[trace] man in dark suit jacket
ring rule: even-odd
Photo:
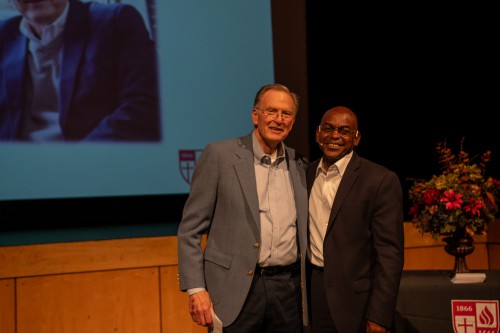
[[[353,150],[359,144],[361,136],[355,114],[348,108],[340,106],[328,110],[324,115],[316,132],[316,139],[323,154],[322,158],[311,163],[308,168],[307,177],[309,200],[309,245],[308,249],[310,309],[312,333],[360,333],[389,332],[392,327],[404,258],[403,208],[402,190],[397,174],[383,167],[360,157]]]
[[[305,256],[307,240],[307,195],[305,175],[307,164],[294,150],[284,145],[283,141],[292,128],[298,108],[298,97],[280,84],[271,84],[261,88],[257,93],[251,115],[254,129],[249,135],[208,144],[204,150],[193,175],[190,192],[178,230],[179,280],[180,289],[189,293],[190,311],[193,321],[200,325],[212,326],[215,321],[214,314],[221,320],[225,333],[275,332],[302,333],[302,324],[307,325],[307,313],[305,287]],[[202,237],[207,234],[206,246],[202,248]]]
[[[160,122],[157,81],[156,47],[138,11],[130,5],[116,4],[83,3],[76,0],[61,0],[38,2],[11,1],[22,15],[0,22],[0,141],[160,141]]]

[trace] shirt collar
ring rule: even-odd
[[[262,148],[259,143],[254,131],[252,135],[252,141],[254,157],[256,161],[256,162],[260,164],[263,156],[265,155],[272,156],[269,154],[265,154]],[[284,160],[285,158],[285,151],[284,144],[285,143],[281,142],[278,144],[277,151],[277,157],[276,161],[271,164],[277,164]]]
[[[348,164],[352,157],[353,153],[353,151],[351,151],[351,152],[343,157],[332,165],[330,167],[328,171],[333,170],[331,169],[335,167],[339,170],[339,175],[342,177],[345,172],[346,169]],[[325,172],[322,167],[322,165],[323,157],[322,157],[317,167],[316,172],[316,176],[321,173],[325,173]]]
[[[27,19],[23,17],[21,21],[20,28],[21,33],[27,37],[31,41],[40,44],[44,46],[49,44],[61,34],[64,30],[65,24],[67,17],[69,9],[69,1],[68,1],[63,11],[59,17],[55,21],[49,25],[43,28],[40,38],[35,35]]]

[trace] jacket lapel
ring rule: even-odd
[[[250,227],[251,227],[256,239],[260,239],[260,224],[259,207],[256,183],[255,168],[254,170],[252,143],[252,134],[242,137],[238,139],[238,147],[236,151],[236,155],[238,159],[234,164],[234,166],[237,176],[240,185],[252,216],[255,223],[251,223]]]
[[[77,72],[81,62],[82,56],[86,47],[89,31],[89,6],[76,1],[70,1],[70,6],[67,18],[64,34],[64,40],[63,59],[61,72],[60,89],[60,101],[61,127],[64,128],[67,120],[68,109],[71,104]]]
[[[286,156],[286,162],[287,162],[293,189],[297,215],[297,226],[299,241],[300,245],[307,244],[307,238],[308,204],[307,200],[308,200],[307,190],[304,182],[307,183],[303,173],[298,172],[300,169],[304,170],[308,166],[304,165],[305,162],[295,156],[295,152],[285,146]]]
[[[16,133],[21,116],[22,110],[24,108],[23,101],[24,82],[26,77],[25,72],[27,64],[26,60],[27,56],[27,39],[18,31],[16,24],[16,31],[5,41],[6,49],[11,50],[3,55],[3,60],[1,65],[3,68],[2,70],[5,76],[7,93],[7,97],[9,101],[9,105],[11,108],[11,116],[16,125],[9,127],[13,131],[9,136],[13,137],[18,133]]]
[[[311,192],[316,176],[316,170],[320,162],[320,159],[318,159],[309,164],[307,171],[307,189],[308,199],[309,197]]]
[[[339,212],[345,200],[356,180],[358,178],[358,174],[357,170],[359,166],[360,161],[355,152],[354,153],[347,167],[340,183],[334,200],[332,209],[330,215],[328,225],[326,232],[327,234],[331,229],[335,219]]]

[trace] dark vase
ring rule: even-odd
[[[469,269],[466,262],[466,256],[472,253],[475,249],[474,244],[474,240],[471,236],[466,233],[458,233],[454,235],[442,239],[446,243],[445,247],[445,251],[449,254],[455,256],[454,273],[468,273]]]

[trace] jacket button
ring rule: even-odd
[[[254,245],[255,248],[259,248],[260,246],[260,245],[257,241]]]
[[[254,275],[254,271],[253,270],[249,270],[247,273],[248,276],[253,276]]]

